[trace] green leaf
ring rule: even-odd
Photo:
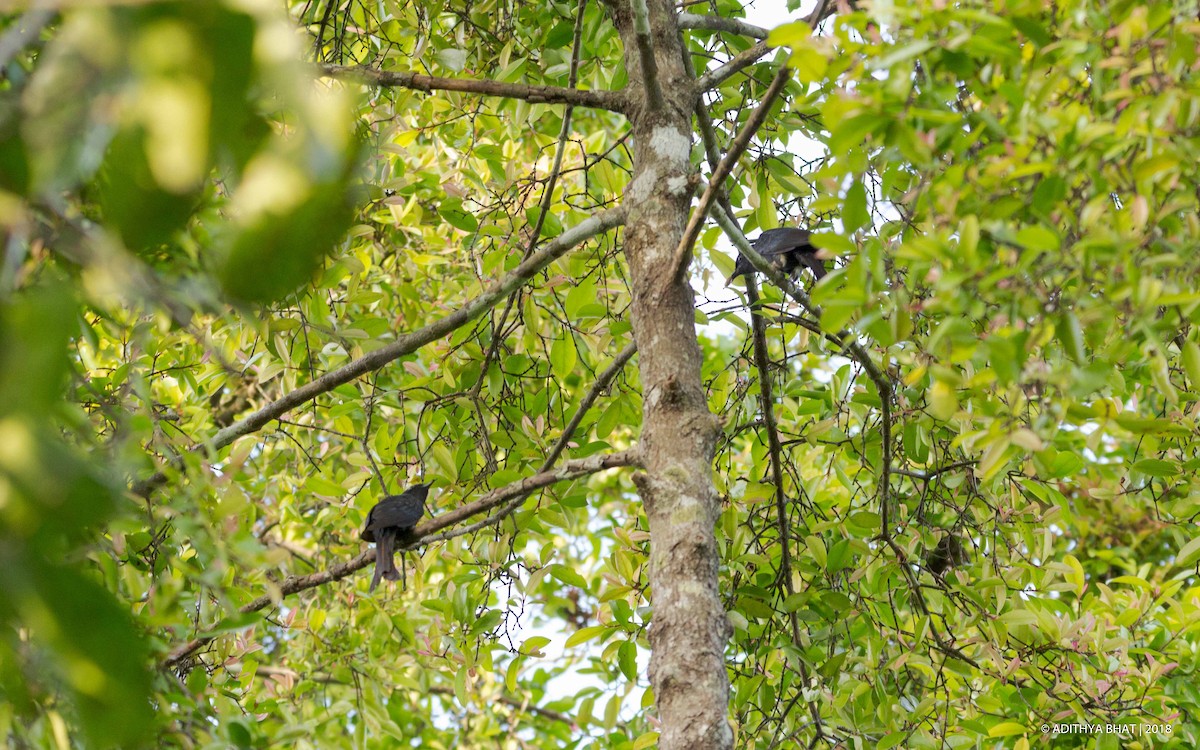
[[[1187,434],[1187,429],[1181,425],[1177,425],[1169,419],[1150,418],[1142,417],[1126,413],[1122,413],[1114,417],[1114,421],[1123,428],[1137,434]]]
[[[1187,543],[1178,553],[1176,559],[1176,568],[1188,568],[1194,565],[1198,561],[1200,561],[1200,535]]]
[[[455,48],[446,48],[436,52],[436,58],[439,64],[448,69],[454,72],[461,72],[465,67],[467,59],[467,54],[466,50]]]
[[[467,689],[467,683],[468,671],[466,667],[462,667],[457,670],[454,677],[453,686],[455,696],[460,706],[466,707],[470,705],[469,696]]]
[[[626,641],[621,643],[618,651],[618,661],[622,674],[631,682],[636,682],[638,674],[636,658],[637,654],[637,649],[636,644],[631,641]]]
[[[959,410],[959,402],[953,386],[941,380],[937,380],[931,386],[928,393],[928,409],[931,415],[940,420],[946,421],[952,418]]]
[[[646,750],[649,748],[656,747],[659,739],[659,733],[655,731],[650,731],[639,736],[632,744],[631,750]]]
[[[1192,392],[1200,392],[1200,345],[1193,341],[1189,340],[1183,342],[1181,350],[1181,360],[1191,386]]]
[[[1078,363],[1085,363],[1086,355],[1084,347],[1082,330],[1078,319],[1072,311],[1068,310],[1062,312],[1058,317],[1056,323],[1056,330],[1063,349],[1072,360]]]
[[[1131,468],[1135,471],[1154,477],[1167,477],[1176,475],[1181,471],[1177,462],[1157,459],[1144,459],[1134,463]]]
[[[337,498],[343,497],[346,493],[346,488],[340,484],[324,477],[315,474],[308,477],[305,481],[305,488],[310,492],[317,495],[321,495],[326,497]]]
[[[461,199],[454,197],[447,197],[438,207],[439,215],[455,228],[465,232],[474,232],[478,230],[478,223],[474,215],[464,209]]]
[[[822,539],[814,535],[809,535],[806,539],[806,546],[810,554],[817,563],[819,567],[824,568],[827,566],[827,551],[824,543]]]
[[[868,225],[870,221],[870,217],[867,206],[867,199],[866,188],[860,180],[855,180],[850,186],[847,191],[841,218],[846,233],[852,233]]]
[[[1001,737],[1027,734],[1030,729],[1026,726],[1016,722],[1001,722],[988,729],[988,737]]]
[[[237,748],[249,748],[253,747],[253,736],[250,730],[240,721],[231,721],[226,727],[230,742]]]
[[[934,42],[929,40],[918,40],[911,43],[898,47],[879,59],[872,61],[871,65],[872,69],[887,69],[918,56],[930,49],[934,46]]]
[[[804,44],[813,37],[813,29],[804,21],[795,21],[778,26],[770,31],[767,40],[768,45],[772,47],[793,46]]]
[[[564,644],[564,648],[570,648],[598,637],[609,628],[602,626],[591,626],[579,629],[567,638]]]
[[[1060,245],[1058,235],[1046,227],[1039,225],[1025,226],[1017,232],[1016,239],[1019,244],[1030,250],[1044,252],[1058,250]]]
[[[308,196],[286,209],[267,211],[247,219],[228,243],[220,273],[221,283],[226,292],[237,299],[254,302],[265,302],[277,299],[293,291],[302,284],[310,281],[324,259],[351,224],[351,212],[344,183],[340,180],[323,184],[289,186]],[[273,172],[256,179],[282,183],[290,176],[286,166],[276,165]]]
[[[802,83],[810,83],[822,81],[825,77],[828,66],[828,61],[823,51],[817,48],[811,40],[806,43],[802,42],[795,45],[789,60],[789,65],[794,69],[797,79]]]
[[[573,337],[569,331],[564,331],[564,335],[554,340],[551,345],[550,356],[551,368],[556,377],[561,380],[574,372],[578,361],[578,357]]]
[[[586,590],[588,586],[584,578],[575,570],[568,566],[560,564],[554,564],[549,567],[550,575],[565,584]]]
[[[550,638],[543,636],[532,636],[525,640],[521,647],[523,653],[536,655],[535,652],[539,651],[551,642]]]
[[[495,629],[502,619],[504,614],[502,610],[494,609],[488,611],[473,624],[470,629],[470,633],[473,635],[490,632]]]

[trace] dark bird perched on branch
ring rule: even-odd
[[[776,228],[763,231],[751,243],[752,247],[783,272],[793,276],[798,273],[801,267],[806,267],[811,271],[815,279],[820,280],[826,273],[825,262],[816,256],[817,250],[810,242],[810,231],[795,228]],[[739,253],[733,272],[727,282],[727,286],[736,278],[755,270],[750,261]]]
[[[927,553],[924,560],[926,569],[935,575],[940,576],[953,567],[965,563],[968,559],[967,552],[955,532],[947,532],[939,541],[935,548]]]
[[[425,502],[431,483],[412,485],[402,493],[385,497],[372,508],[360,536],[363,541],[376,544],[376,558],[374,575],[368,591],[373,591],[381,578],[393,581],[401,579],[394,563],[394,553],[397,546],[402,546],[415,540],[412,530],[425,513]]]

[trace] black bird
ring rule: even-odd
[[[927,553],[924,560],[926,568],[935,575],[940,576],[953,567],[965,563],[968,559],[967,551],[955,533],[950,532],[942,536],[935,548]]]
[[[413,485],[400,494],[387,496],[378,502],[370,511],[365,526],[360,535],[363,541],[376,544],[376,558],[374,575],[369,589],[372,593],[381,578],[393,581],[401,579],[394,563],[395,548],[413,540],[412,530],[425,513],[425,500],[432,482]]]
[[[751,246],[778,268],[789,275],[796,275],[802,266],[808,268],[816,279],[820,280],[826,273],[825,262],[816,256],[817,249],[810,243],[810,231],[794,228],[776,228],[763,231],[751,242]],[[727,282],[727,286],[736,278],[755,270],[749,260],[739,253],[734,270]]]

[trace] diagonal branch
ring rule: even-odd
[[[630,360],[637,350],[637,342],[632,342],[625,347],[599,376],[589,391],[581,401],[579,406],[541,466],[540,471],[548,471],[555,463],[573,436],[575,431],[598,397]]]
[[[322,75],[341,80],[388,88],[403,88],[427,92],[438,91],[451,91],[524,100],[533,103],[546,103],[565,104],[624,113],[627,101],[624,91],[601,91],[583,90],[544,85],[533,85],[501,82],[484,79],[471,79],[431,76],[409,71],[385,71],[365,66],[346,66],[325,64],[320,66]]]
[[[733,167],[749,145],[751,139],[765,121],[767,114],[791,76],[791,70],[785,66],[780,68],[758,105],[731,144],[729,150],[713,171],[705,191],[682,236],[673,256],[669,274],[663,277],[665,288],[681,282],[686,273],[691,255],[691,249],[715,200],[722,189],[724,181],[732,171]]]
[[[777,522],[781,539],[781,575],[785,576],[784,583],[785,591],[790,595],[792,590],[790,568],[790,533],[786,518],[782,491],[781,448],[776,429],[767,364],[764,322],[758,310],[757,286],[752,273],[747,278],[748,300],[751,310],[756,366],[759,371],[761,400],[764,424],[768,432],[768,442],[776,491]],[[806,326],[843,348],[863,369],[875,385],[881,400],[881,419],[882,459],[880,486],[884,539],[893,549],[897,547],[888,530],[888,510],[890,503],[891,443],[892,420],[891,411],[892,383],[848,330],[833,335],[815,326]],[[712,210],[711,214],[741,253],[751,261],[752,265],[814,316],[819,317],[819,311],[804,292],[753,248],[734,222],[720,211]],[[825,734],[824,725],[815,703],[809,701],[808,706],[819,736]],[[794,639],[799,643],[799,629],[794,613],[789,614]],[[935,635],[941,644],[941,638],[935,629]]]
[[[472,502],[418,525],[413,532],[421,539],[403,549],[412,549],[437,539],[432,534],[476,515],[483,513],[516,497],[522,497],[536,490],[561,481],[574,479],[611,468],[637,465],[640,459],[640,452],[635,448],[616,453],[595,455],[567,462],[558,470],[541,472],[492,491]],[[310,575],[289,577],[270,595],[260,596],[239,608],[237,613],[246,614],[263,610],[285,597],[339,580],[369,565],[374,559],[374,552],[368,547],[353,558],[338,563],[325,570]],[[164,668],[171,668],[180,664],[219,636],[205,634],[174,648],[159,665]]]
[[[759,39],[764,39],[768,36],[769,30],[765,28],[750,24],[740,19],[685,13],[680,13],[677,20],[679,28],[684,29],[714,31],[732,33]]]
[[[208,441],[193,447],[192,451],[215,451],[230,444],[240,437],[251,434],[295,408],[339,386],[380,368],[448,334],[478,317],[532,278],[552,262],[580,243],[621,224],[625,218],[625,208],[615,207],[598,213],[566,231],[531,255],[503,279],[455,311],[413,332],[399,335],[395,341],[325,374],[313,381],[292,391],[217,433]],[[132,489],[135,494],[145,496],[167,479],[165,473],[159,472],[148,479],[135,483]]]
[[[561,481],[587,475],[611,468],[640,465],[640,450],[636,447],[624,451],[608,454],[598,454],[580,459],[569,460],[560,468],[546,470],[493,491],[474,501],[441,515],[417,527],[414,532],[423,538],[403,549],[412,549],[422,545],[451,538],[457,534],[429,535],[505,503],[523,499],[534,491]]]
[[[701,92],[715,88],[741,70],[765,57],[771,49],[765,41],[761,41],[740,53],[720,66],[709,71],[697,79],[697,90]]]
[[[717,138],[712,119],[702,96],[697,96],[692,106],[710,170],[716,171],[719,167],[721,160]],[[721,185],[718,189],[716,199],[731,220],[736,220],[736,216],[726,190]],[[684,58],[684,68],[691,74],[694,69],[693,57],[685,45],[681,45]]]
[[[540,467],[539,472],[546,472],[550,470],[570,441],[583,418],[590,410],[596,400],[637,351],[637,343],[633,342],[626,346],[600,375],[581,401],[580,405]],[[425,540],[425,542],[441,541],[473,533],[487,527],[495,525],[510,515],[524,502],[526,495],[522,494],[512,498],[497,512],[466,527]]]
[[[718,26],[705,26],[698,23],[694,28],[713,28],[717,30],[732,31],[764,39],[753,46],[732,58],[722,65],[709,71],[697,80],[697,90],[701,92],[715,88],[741,70],[759,60],[767,54],[771,48],[765,40],[765,30],[761,37],[750,31],[758,28],[743,24],[746,28],[725,29]],[[804,21],[814,29],[824,20],[833,14],[835,9],[831,0],[818,0],[816,7]],[[719,19],[723,22],[731,22],[735,19]],[[707,21],[709,17],[697,16]]]

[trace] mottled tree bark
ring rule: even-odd
[[[649,673],[662,726],[658,745],[665,750],[702,750],[732,747],[733,733],[727,721],[728,685],[724,656],[730,629],[718,592],[718,553],[714,531],[721,504],[712,481],[712,460],[720,426],[708,408],[701,376],[702,357],[694,324],[694,295],[686,278],[676,281],[674,255],[687,221],[695,183],[689,157],[692,141],[691,114],[696,93],[685,68],[673,6],[665,0],[647,0],[644,10],[638,0],[611,0],[608,7],[622,36],[630,82],[626,110],[632,125],[635,169],[624,199],[628,212],[623,245],[632,276],[632,326],[638,346],[644,408],[641,444],[645,472],[634,476],[649,518],[652,619],[649,635],[652,650]],[[645,77],[657,73],[657,87]]]

